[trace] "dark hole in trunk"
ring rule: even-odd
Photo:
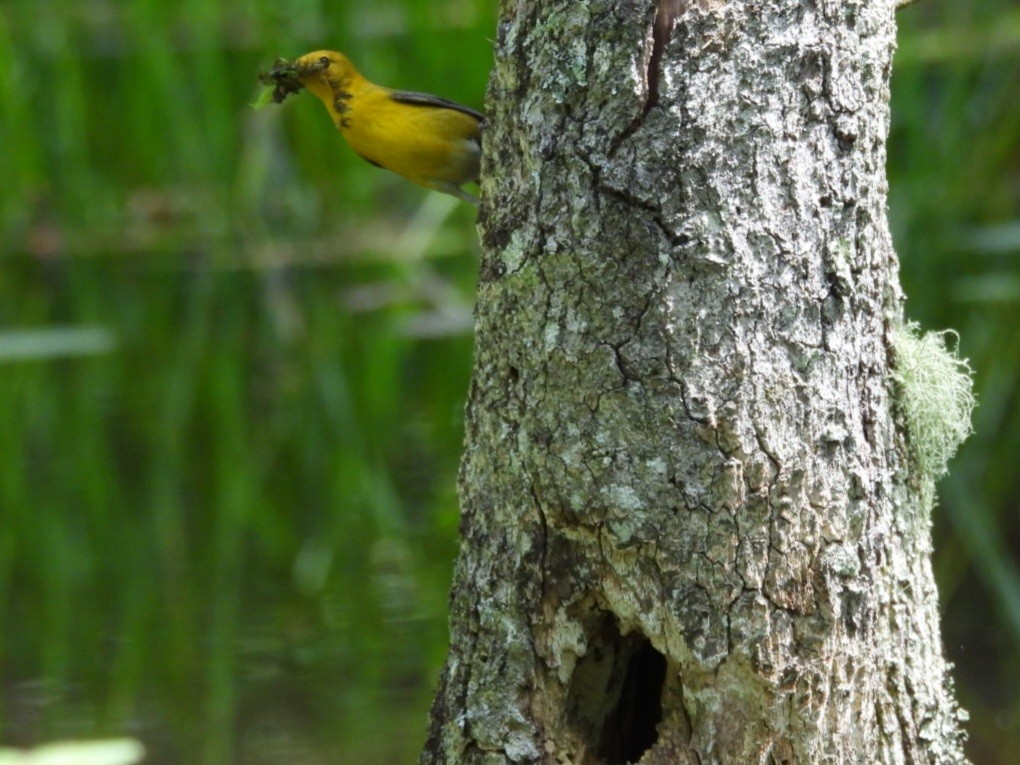
[[[572,679],[568,699],[570,720],[586,742],[583,765],[625,765],[638,762],[646,751],[654,745],[658,737],[657,727],[662,718],[662,692],[667,666],[666,659],[641,634],[622,635],[612,615],[606,613],[590,637],[586,654],[579,660]]]

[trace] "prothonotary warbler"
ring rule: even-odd
[[[364,78],[344,55],[333,51],[314,51],[292,61],[278,60],[270,71],[259,76],[267,88],[256,107],[270,100],[280,104],[288,95],[307,88],[324,103],[338,129],[355,152],[374,165],[390,170],[421,186],[453,195],[476,205],[477,199],[459,187],[468,181],[478,181],[481,149],[481,126],[485,115],[447,99],[423,93],[395,90],[375,85]]]

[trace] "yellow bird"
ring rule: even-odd
[[[452,195],[476,205],[477,199],[460,188],[467,181],[478,181],[481,150],[481,131],[484,115],[470,108],[437,96],[416,92],[395,90],[375,85],[364,78],[344,55],[333,51],[314,51],[292,61],[278,60],[269,72],[260,74],[260,80],[268,87],[258,106],[270,99],[279,104],[289,95],[306,88],[324,103],[338,129],[355,152],[374,165],[390,170],[421,186]]]

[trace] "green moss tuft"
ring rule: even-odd
[[[907,441],[912,457],[923,477],[935,480],[946,473],[948,461],[971,432],[971,414],[976,402],[972,388],[972,370],[967,360],[959,358],[956,351],[947,347],[946,336],[958,337],[954,331],[920,333],[918,323],[908,323],[893,331],[893,379],[896,383],[899,404],[907,430]]]

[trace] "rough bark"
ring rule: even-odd
[[[895,0],[762,0],[756,3],[664,0],[503,0],[485,148],[475,371],[468,404],[468,437],[460,482],[463,544],[451,599],[451,646],[422,760],[427,765],[537,763],[962,763],[961,727],[940,645],[936,593],[930,567],[929,511],[896,417],[888,334],[902,313],[896,261],[886,223],[885,153]]]

